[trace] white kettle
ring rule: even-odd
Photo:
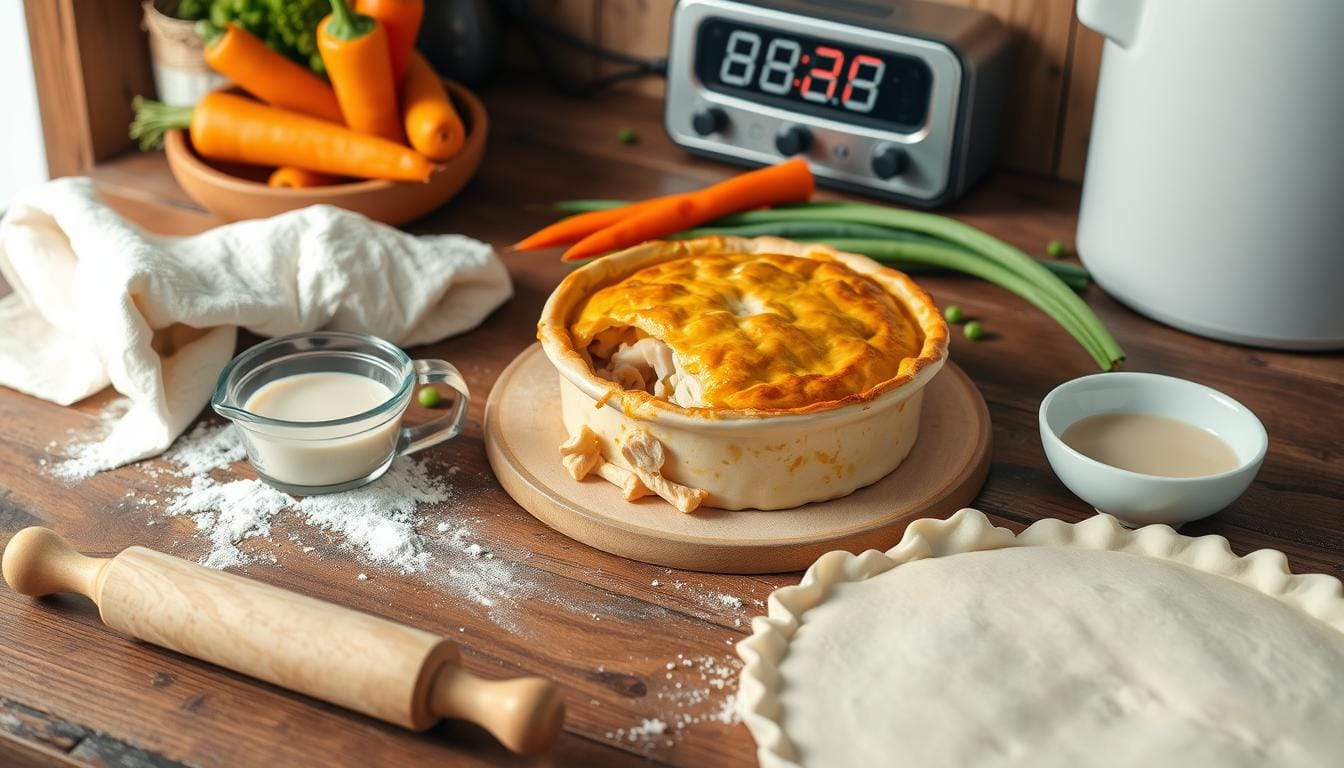
[[[1083,262],[1106,291],[1144,315],[1200,335],[1252,345],[1302,350],[1344,348],[1344,0],[1077,0],[1078,20],[1106,37],[1076,243]]]

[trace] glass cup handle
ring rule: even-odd
[[[403,427],[400,431],[397,447],[397,455],[403,455],[413,453],[451,439],[459,434],[467,418],[470,402],[469,389],[460,373],[453,365],[441,360],[414,360],[413,364],[419,385],[442,384],[454,390],[457,396],[451,411],[424,424],[412,427]]]

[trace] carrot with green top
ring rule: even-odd
[[[410,55],[414,49],[424,13],[424,0],[356,0],[356,11],[378,20],[386,31],[391,64],[396,82],[402,83],[408,66]]]
[[[330,86],[311,71],[273,50],[253,34],[233,23],[229,23],[221,33],[207,43],[204,54],[206,63],[251,94],[271,105],[320,118],[338,124],[345,124],[334,92]]]
[[[352,130],[399,142],[405,142],[403,133],[386,32],[373,17],[352,12],[346,0],[330,0],[333,12],[320,23],[317,30],[318,47],[346,123]]]
[[[176,107],[137,98],[134,103],[136,115],[129,134],[147,149],[160,145],[167,129],[187,129],[196,152],[206,158],[271,167],[288,165],[337,176],[408,181],[427,181],[434,167],[428,159],[409,148],[381,138],[365,135],[320,119],[264,105],[244,96],[212,91],[193,107]]]
[[[416,51],[411,51],[405,79],[401,89],[404,128],[411,146],[431,159],[440,162],[450,159],[460,151],[465,141],[465,128],[445,89],[442,81],[425,58]]]
[[[612,225],[584,237],[566,251],[562,258],[568,261],[581,259],[635,245],[644,241],[661,238],[691,227],[731,214],[764,207],[807,200],[815,190],[814,178],[805,160],[795,158],[775,165],[743,174],[695,192],[664,198],[657,204],[632,212]]]

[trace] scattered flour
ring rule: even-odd
[[[447,488],[431,476],[424,464],[411,460],[396,461],[385,476],[372,484],[348,492],[305,497],[300,500],[274,489],[259,480],[237,480],[221,483],[202,473],[192,477],[190,486],[178,489],[167,509],[170,515],[194,514],[198,529],[206,532],[213,548],[200,561],[212,567],[227,567],[248,562],[247,556],[236,545],[245,539],[270,536],[272,520],[283,511],[289,510],[314,527],[341,535],[346,545],[374,563],[407,572],[423,570],[430,557],[419,534],[415,530],[415,511],[419,505],[441,503],[451,498]],[[213,451],[219,441],[202,440],[202,451]],[[192,457],[193,467],[209,463]]]
[[[246,538],[270,536],[272,518],[294,501],[291,497],[254,480],[238,480],[220,484],[203,474],[192,478],[190,486],[177,491],[177,496],[167,506],[170,515],[192,515],[199,531],[204,532],[211,542],[211,549],[199,562],[214,568],[225,568],[244,564],[251,559],[235,545]]]
[[[64,458],[50,465],[49,472],[57,478],[68,481],[82,480],[119,465],[116,450],[109,450],[102,441],[111,433],[113,427],[128,411],[133,402],[128,398],[117,398],[105,405],[97,415],[99,424],[91,430],[69,432],[74,439],[64,447]],[[48,449],[57,447],[56,440],[48,443]]]
[[[697,586],[678,580],[672,580],[671,585],[675,590],[684,594],[691,600],[703,608],[712,611],[724,608],[740,611],[744,609],[745,604],[743,599],[730,594],[706,589],[703,583]],[[660,581],[654,580],[650,585],[656,587],[661,586]],[[735,623],[740,626],[742,621],[736,618]]]
[[[180,437],[166,453],[165,458],[176,466],[176,474],[191,477],[205,474],[212,470],[225,468],[245,458],[245,450],[237,430],[224,425],[202,422],[189,433]]]
[[[701,723],[716,723],[731,725],[741,721],[736,708],[736,683],[743,663],[734,657],[692,656],[678,654],[677,659],[663,665],[667,671],[654,694],[654,699],[666,705],[666,711],[654,718],[642,718],[638,725],[605,733],[605,737],[612,740],[633,742],[649,750],[661,746],[671,747],[681,731]]]

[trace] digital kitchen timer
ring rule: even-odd
[[[923,2],[866,0],[680,0],[674,10],[668,62],[664,126],[674,141],[692,152],[749,165],[769,164],[794,155],[806,157],[819,182],[923,206],[937,206],[956,197],[987,170],[995,150],[1000,109],[1008,81],[1008,33],[1001,23],[984,12]]]

